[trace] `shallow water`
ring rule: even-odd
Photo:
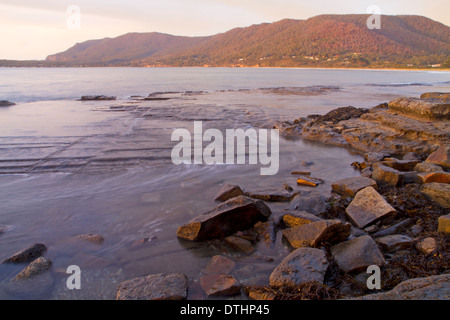
[[[312,176],[326,180],[317,190],[329,193],[332,181],[359,174],[349,164],[354,161],[361,161],[361,156],[344,149],[307,141],[280,139],[280,170],[275,176],[260,176],[260,165],[173,165],[170,156],[174,143],[170,139],[174,128],[186,128],[192,131],[193,121],[203,121],[204,128],[270,128],[275,120],[290,120],[313,113],[323,114],[336,107],[345,106],[371,107],[400,95],[417,96],[426,91],[449,91],[449,73],[385,71],[278,69],[113,69],[0,69],[0,98],[17,102],[16,106],[0,109],[0,225],[6,226],[6,232],[0,235],[0,261],[36,242],[46,244],[49,249],[46,254],[53,262],[50,281],[39,290],[18,291],[10,288],[9,280],[25,266],[0,265],[0,298],[89,299],[114,299],[117,284],[121,281],[153,273],[180,272],[187,274],[190,280],[190,298],[205,298],[198,286],[198,276],[212,255],[225,254],[237,262],[236,277],[245,284],[265,284],[271,271],[289,250],[278,235],[275,245],[268,247],[262,242],[250,257],[234,252],[217,242],[187,243],[176,239],[176,227],[217,205],[212,199],[224,183],[238,184],[249,190],[281,187],[285,182],[300,190],[309,188],[295,186],[295,177],[289,173],[294,170],[310,170]],[[82,290],[67,290],[65,269],[70,265],[79,265],[82,271]],[[118,101],[81,102],[75,100],[86,94],[117,95]],[[146,96],[155,91],[180,92],[162,95],[172,99],[161,101],[144,101],[129,97],[135,95]],[[78,240],[74,236],[87,233],[102,234],[106,240],[102,246]],[[273,209],[286,209],[289,203],[269,203]],[[272,257],[274,262],[262,262],[257,256]],[[313,166],[303,167],[302,161],[313,161]]]

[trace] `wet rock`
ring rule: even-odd
[[[357,193],[355,197],[346,210],[347,215],[354,224],[360,228],[364,228],[369,225],[381,220],[391,219],[396,214],[396,210],[374,189],[371,187],[367,187]]]
[[[303,175],[310,176],[311,174],[311,172],[307,171],[292,171],[291,174],[294,175]]]
[[[321,213],[326,211],[327,207],[326,208],[326,203],[327,199],[322,193],[313,191],[302,191],[300,194],[295,196],[292,200],[290,204],[290,210],[294,210],[303,211],[317,215]]]
[[[250,228],[258,221],[266,221],[271,213],[271,209],[260,200],[256,200],[243,196],[239,196],[229,200],[224,203],[219,205],[211,211],[193,219],[185,225],[178,227],[177,236],[182,239],[193,241],[201,241],[210,239],[223,238],[240,230],[245,230]]]
[[[343,271],[348,272],[366,269],[368,266],[373,265],[382,266],[385,262],[384,258],[374,240],[368,235],[360,237],[340,243],[331,248],[331,253],[338,265]]]
[[[254,230],[258,235],[258,240],[262,240],[270,246],[271,245],[275,242],[276,238],[276,226],[274,222],[272,221],[262,222],[258,221],[254,226]]]
[[[211,259],[203,270],[202,273],[206,275],[209,274],[230,274],[231,271],[235,268],[236,264],[235,262],[231,260],[226,257],[219,255],[217,255],[211,258]]]
[[[292,187],[286,183],[284,183],[283,186],[283,188],[289,192],[293,192],[294,191],[293,187]]]
[[[450,173],[446,172],[424,172],[426,173],[422,173],[418,174],[419,181],[424,184],[435,182],[438,183],[443,183],[450,184]]]
[[[421,162],[418,160],[400,160],[393,158],[388,158],[383,161],[381,161],[381,164],[399,171],[412,171],[416,165]]]
[[[345,224],[338,220],[322,220],[320,221],[314,222],[283,230],[284,237],[288,240],[292,247],[297,248],[310,246],[313,247],[317,247],[323,243],[335,244],[345,240],[349,237],[350,233],[351,225],[347,223]]]
[[[257,199],[270,202],[288,202],[297,194],[292,194],[292,193],[283,188],[283,189],[261,190],[253,191],[249,191],[245,192],[245,195],[251,198]]]
[[[250,254],[255,251],[255,248],[253,247],[251,242],[245,239],[238,237],[234,236],[230,236],[225,238],[224,239],[225,243],[234,249],[247,254]]]
[[[323,180],[317,178],[309,177],[303,177],[297,179],[297,184],[299,185],[312,187],[316,187],[320,184],[323,183]]]
[[[337,180],[336,182],[332,183],[332,190],[337,193],[344,196],[350,197],[354,197],[357,192],[369,186],[373,187],[376,190],[378,190],[377,184],[374,180],[360,176]]]
[[[263,301],[264,300],[275,300],[276,296],[276,294],[272,292],[265,290],[260,289],[256,289],[252,288],[249,292],[248,295],[250,299],[255,300]]]
[[[104,237],[100,235],[94,234],[82,234],[84,235],[80,235],[76,236],[76,238],[85,240],[93,243],[98,244],[100,245],[104,243]]]
[[[231,296],[239,294],[241,289],[241,285],[234,277],[230,275],[220,274],[211,274],[205,275],[200,277],[200,285],[208,296]]]
[[[422,193],[426,195],[427,197],[433,201],[434,201],[444,208],[450,208],[450,196],[449,198],[450,190],[450,184],[432,182],[434,183],[429,183],[424,185],[422,189]]]
[[[314,165],[314,162],[312,161],[302,161],[301,164],[302,166],[307,167]]]
[[[425,119],[450,119],[450,105],[439,101],[434,101],[425,99],[407,98],[398,98],[388,103],[389,109],[390,109],[405,115],[413,116]]]
[[[310,213],[306,212],[298,211],[300,212],[291,211],[290,212],[283,215],[282,218],[283,225],[288,228],[296,227],[302,225],[307,224],[313,222],[322,220],[322,219]]]
[[[219,192],[215,197],[214,200],[223,202],[235,197],[239,196],[244,194],[243,190],[237,185],[235,185],[225,184]]]
[[[389,156],[389,154],[380,152],[368,152],[370,153],[365,153],[364,158],[364,160],[368,163],[374,163],[382,161],[385,158]]]
[[[405,229],[413,223],[413,220],[409,218],[406,219],[394,225],[384,229],[378,231],[373,235],[375,238],[380,237],[391,235],[402,232]]]
[[[116,100],[116,97],[114,96],[96,95],[90,95],[86,96],[82,96],[80,100],[83,101],[99,101],[112,100]]]
[[[361,297],[353,298],[359,300],[446,300],[450,299],[450,274],[444,274],[442,275],[438,275],[422,278],[417,278],[404,281],[399,284],[393,289],[387,292],[367,295]]]
[[[9,258],[3,261],[2,263],[21,263],[30,262],[36,259],[41,256],[47,251],[47,247],[43,244],[38,243],[15,254]]]
[[[373,171],[371,167],[368,167],[360,171],[361,175],[362,176],[367,178],[371,178],[372,176]]]
[[[403,185],[405,178],[404,173],[392,168],[386,166],[376,162],[373,166],[372,179],[376,181],[379,184],[386,184],[391,186],[396,187]]]
[[[184,300],[187,298],[188,280],[184,274],[174,273],[176,274],[156,274],[137,278],[123,282],[118,287],[116,299],[119,300]]]
[[[440,216],[438,220],[438,232],[447,233],[445,234],[450,234],[450,214],[445,215],[441,216]]]
[[[418,241],[415,246],[416,249],[420,252],[425,255],[427,255],[433,252],[437,247],[437,243],[435,239],[431,237],[428,237]]]
[[[270,276],[270,286],[277,288],[285,286],[296,286],[308,282],[315,281],[323,284],[325,274],[328,267],[328,263],[325,252],[319,249],[309,248],[299,248],[294,251],[284,258],[280,264],[275,269]]]
[[[5,100],[0,100],[0,107],[6,107],[15,105],[15,103]]]
[[[420,173],[431,172],[443,172],[443,168],[438,165],[430,163],[422,162],[420,163],[419,163],[412,169],[415,171]]]
[[[52,261],[48,259],[41,257],[39,257],[31,263],[14,278],[18,280],[23,279],[27,279],[45,272],[46,271],[51,268],[52,262]]]
[[[398,234],[394,235],[390,235],[378,238],[376,240],[386,252],[393,252],[406,249],[410,247],[412,242],[412,239],[407,236]]]
[[[8,293],[19,296],[23,296],[24,298],[29,299],[32,297],[32,299],[46,299],[49,295],[54,283],[54,279],[49,272],[44,272],[31,277],[19,279],[13,278],[6,284],[5,289]]]
[[[427,158],[425,162],[438,165],[444,168],[450,169],[450,145],[442,145],[434,152]]]

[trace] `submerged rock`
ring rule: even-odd
[[[323,284],[325,274],[328,268],[328,263],[325,252],[319,249],[309,248],[298,248],[282,260],[279,266],[277,266],[270,276],[270,286],[277,288],[284,286],[296,286],[308,282],[315,281]]]
[[[193,241],[200,241],[212,239],[223,238],[241,230],[245,230],[250,228],[258,221],[265,221],[271,214],[270,208],[260,200],[256,200],[243,196],[239,196],[229,200],[224,203],[219,205],[211,211],[193,219],[185,225],[178,227],[177,236],[182,239]]]
[[[41,257],[39,257],[31,263],[14,278],[18,280],[30,278],[40,274],[51,268],[52,262],[51,260]]]
[[[47,247],[43,244],[38,243],[15,254],[9,258],[3,261],[2,263],[21,263],[33,261],[47,251]]]
[[[224,240],[228,245],[234,249],[247,254],[250,254],[255,251],[255,249],[252,245],[251,242],[245,239],[239,237],[233,236],[229,236],[225,238],[224,239]]]
[[[118,287],[116,299],[119,300],[184,300],[187,298],[188,280],[184,274],[174,273],[176,274],[156,274],[137,278],[123,282]]]
[[[116,100],[116,97],[114,96],[96,95],[90,95],[86,96],[82,96],[80,100],[81,101],[103,101],[112,100]]]
[[[374,189],[371,187],[367,187],[357,193],[355,197],[346,210],[347,215],[354,224],[360,228],[364,228],[369,225],[383,219],[390,219],[396,214],[396,210]]]
[[[93,243],[98,244],[100,245],[104,243],[104,237],[100,235],[94,234],[82,234],[84,235],[80,235],[76,236],[76,238],[85,240]]]
[[[206,266],[202,271],[202,273],[206,275],[209,274],[228,274],[235,268],[236,264],[235,262],[224,256],[218,255],[215,256],[211,258],[211,259]]]

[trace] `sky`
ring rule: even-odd
[[[379,8],[381,13],[393,15],[406,14],[422,15],[450,26],[450,0],[399,0],[395,1],[381,0],[245,0],[75,0],[0,0],[0,59],[27,60],[42,60],[48,55],[64,51],[78,42],[109,37],[114,37],[130,32],[159,32],[187,36],[204,36],[225,32],[236,27],[243,27],[255,24],[278,21],[285,18],[304,19],[321,14],[368,13],[368,8],[375,6]]]

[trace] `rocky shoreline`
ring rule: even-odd
[[[255,300],[346,299],[450,299],[450,171],[450,94],[426,93],[419,99],[399,98],[371,109],[348,107],[336,109],[323,116],[315,115],[275,125],[285,137],[310,139],[349,148],[364,155],[364,162],[351,164],[360,171],[361,175],[331,182],[332,194],[323,194],[313,189],[324,181],[310,176],[308,171],[294,171],[298,184],[312,189],[298,191],[288,185],[270,190],[248,191],[237,185],[225,184],[215,198],[218,205],[180,226],[176,235],[181,242],[198,242],[219,241],[237,253],[253,257],[263,263],[272,263],[273,259],[260,254],[256,248],[258,243],[265,242],[270,246],[280,235],[290,251],[273,270],[265,285],[242,284],[236,271],[236,261],[224,255],[214,255],[194,281],[208,297],[229,298],[240,294]],[[169,300],[187,299],[192,280],[182,273],[159,273],[128,280],[118,286],[116,298],[122,300],[134,299]],[[51,281],[45,277],[52,265],[50,260],[42,257],[48,249],[42,244],[36,244],[7,259],[2,263],[31,263],[10,282],[12,287],[19,286],[25,280],[35,279],[40,284]],[[370,276],[374,266],[379,268],[380,288],[369,288]],[[105,241],[101,235],[86,234],[75,237],[100,245]],[[272,209],[270,203],[285,203],[284,210]]]

